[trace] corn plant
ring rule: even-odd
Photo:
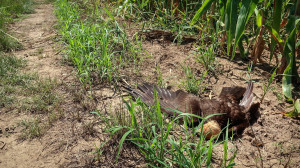
[[[288,112],[284,114],[290,117],[298,117],[300,113],[300,99],[294,100],[292,98],[292,102],[293,102],[291,106],[290,107],[294,108],[289,112]]]
[[[201,5],[201,1],[194,1],[196,0],[190,1],[181,0],[175,1],[165,0],[163,1],[151,0],[149,1],[118,1],[119,6],[118,11],[119,16],[132,20],[136,20],[136,22],[141,21],[139,20],[144,20],[143,25],[146,28],[150,28],[166,30],[171,30],[176,36],[174,41],[181,43],[182,37],[187,34],[193,34],[197,33],[197,29],[195,27],[188,25],[193,15],[196,11],[197,7]]]
[[[216,6],[219,8],[220,17],[220,21],[224,23],[226,32],[227,42],[227,54],[231,55],[232,60],[235,56],[235,52],[238,45],[242,56],[245,57],[244,49],[242,43],[243,39],[247,40],[245,33],[248,24],[253,22],[251,16],[255,10],[256,16],[256,24],[252,27],[255,31],[254,35],[256,36],[256,44],[252,52],[257,51],[256,56],[251,58],[256,64],[256,58],[260,56],[265,47],[265,40],[262,35],[270,32],[271,36],[265,36],[272,41],[269,49],[271,53],[270,58],[271,61],[276,45],[278,44],[283,56],[280,67],[278,69],[277,74],[283,74],[283,82],[282,86],[284,95],[288,98],[292,98],[292,81],[296,81],[298,77],[295,55],[296,43],[298,44],[296,40],[296,36],[299,29],[299,17],[295,13],[300,10],[299,5],[295,5],[300,1],[287,1],[277,0],[271,1],[267,0],[263,1],[253,0],[233,0],[223,1],[205,0],[200,8],[195,15],[190,25],[195,25],[200,19],[205,12],[209,11],[213,3],[220,3]],[[286,33],[288,36],[285,41],[281,40],[281,36],[285,36]],[[264,27],[267,27],[268,31],[263,31]],[[269,14],[271,10],[273,14]]]

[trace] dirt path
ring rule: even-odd
[[[12,25],[12,30],[20,39],[25,49],[14,53],[17,57],[24,58],[27,62],[26,71],[37,72],[41,77],[46,78],[48,77],[61,79],[62,77],[66,75],[66,68],[68,67],[60,65],[61,56],[58,51],[54,48],[55,44],[54,39],[56,35],[55,29],[53,27],[56,23],[56,17],[53,12],[53,4],[42,4],[37,6],[34,13],[29,15],[27,18]]]
[[[16,51],[14,55],[27,61],[27,65],[24,71],[27,72],[36,72],[43,78],[49,77],[53,79],[62,77],[65,71],[65,67],[59,65],[58,62],[60,56],[54,53],[58,52],[53,47],[54,42],[50,39],[55,36],[55,33],[53,27],[56,21],[53,12],[53,6],[49,4],[41,4],[36,8],[35,13],[31,14],[25,19],[15,23],[11,27],[12,31],[23,45],[24,49],[20,51]],[[1,141],[5,142],[5,146],[0,151],[0,167],[42,167],[53,164],[54,160],[50,160],[46,164],[41,158],[40,160],[43,150],[43,141],[36,139],[21,142],[17,140],[18,136],[18,130],[14,130],[11,135],[0,137]],[[1,121],[0,128],[11,128],[15,127],[17,123],[32,116],[25,114],[15,114],[11,113],[3,114],[1,112]]]
[[[13,52],[14,55],[27,61],[26,66],[23,70],[24,73],[37,73],[43,79],[49,78],[53,80],[56,79],[59,84],[59,92],[63,98],[70,97],[71,100],[64,102],[63,112],[67,115],[64,119],[58,121],[48,130],[46,134],[40,138],[31,139],[23,141],[18,140],[21,131],[18,125],[21,121],[33,117],[33,114],[23,113],[16,114],[11,112],[3,113],[0,110],[0,127],[3,131],[10,128],[0,135],[0,167],[4,168],[21,167],[57,167],[60,165],[85,165],[87,161],[81,159],[89,155],[88,159],[93,157],[92,151],[95,147],[95,143],[91,143],[87,140],[83,139],[81,132],[84,122],[74,122],[73,118],[67,117],[73,112],[80,112],[80,107],[76,108],[76,104],[72,103],[72,95],[68,89],[68,83],[71,84],[75,75],[72,72],[73,68],[62,64],[62,57],[56,48],[55,39],[56,33],[53,27],[56,23],[56,18],[53,12],[54,8],[52,4],[48,4],[38,1],[39,5],[35,9],[35,13],[31,14],[26,18],[20,21],[14,23],[11,27],[11,31],[19,40],[24,46],[24,50]],[[47,122],[47,116],[40,116],[43,122]],[[82,150],[87,151],[82,153]],[[95,139],[93,142],[97,142]]]

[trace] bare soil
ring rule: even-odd
[[[63,63],[63,56],[59,51],[60,44],[55,41],[57,34],[54,28],[57,19],[53,13],[53,5],[41,3],[37,7],[34,13],[29,15],[26,19],[16,22],[11,26],[11,30],[24,46],[23,50],[13,52],[17,57],[27,59],[27,66],[23,71],[27,73],[36,72],[42,78],[56,79],[59,83],[57,91],[63,98],[62,112],[64,115],[49,128],[42,137],[22,141],[18,138],[21,132],[18,123],[22,120],[36,116],[36,114],[10,112],[0,108],[0,126],[2,133],[0,131],[0,167],[131,167],[146,167],[145,161],[133,144],[125,143],[118,163],[114,163],[118,141],[109,141],[106,146],[100,158],[95,158],[96,147],[110,139],[109,135],[105,131],[105,123],[95,116],[89,113],[97,108],[104,116],[109,112],[119,108],[120,96],[115,94],[111,87],[104,85],[94,86],[94,92],[95,96],[93,101],[88,98],[88,94],[80,86],[73,68]],[[268,92],[260,109],[261,116],[258,121],[244,131],[244,133],[229,143],[229,148],[237,147],[236,167],[300,167],[300,120],[286,117],[281,113],[287,111],[286,104],[277,99],[276,93],[281,91],[280,82],[275,82],[270,86],[276,88],[272,91]],[[184,75],[181,66],[188,63],[187,56],[191,58],[191,67],[200,77],[202,67],[199,63],[192,61],[194,50],[193,43],[180,45],[155,39],[150,41],[144,41],[143,48],[150,54],[143,61],[138,72],[132,72],[127,68],[123,70],[127,77],[123,78],[130,84],[141,83],[145,81],[153,83],[157,80],[158,75],[154,65],[158,65],[166,86],[171,86],[171,89],[177,89]],[[217,96],[223,87],[230,86],[246,86],[247,73],[247,63],[241,60],[229,61],[226,57],[217,56],[217,75],[207,78],[205,81],[213,96]],[[257,82],[254,87],[254,91],[258,97],[257,101],[262,97],[263,91],[262,83],[266,83],[270,75],[271,67],[265,66],[268,64],[260,64],[253,69],[252,78]],[[222,160],[222,144],[214,150],[214,160],[216,167]],[[264,52],[263,59],[267,61],[269,53]],[[42,121],[47,122],[47,115],[41,115]]]

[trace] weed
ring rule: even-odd
[[[160,70],[158,65],[156,64],[155,68],[156,70],[156,74],[157,78],[156,76],[157,84],[159,86],[163,86],[163,81],[162,74]]]
[[[215,58],[214,49],[211,47],[210,47],[206,49],[201,49],[201,47],[198,47],[199,54],[197,54],[196,59],[199,63],[200,63],[205,67],[206,71],[209,71],[214,72],[214,66]]]
[[[40,124],[40,121],[37,117],[36,119],[30,120],[22,120],[19,124],[19,126],[24,127],[23,131],[22,129],[22,133],[19,138],[22,140],[29,139],[27,138],[31,139],[39,137],[43,135],[43,129]]]
[[[0,95],[4,95],[0,97],[0,107],[6,107],[16,109],[19,111],[27,111],[35,113],[46,113],[50,112],[55,109],[57,110],[61,100],[54,90],[57,85],[57,81],[48,79],[42,80],[35,74],[23,74],[19,72],[19,68],[24,67],[24,61],[13,56],[9,56],[2,54],[4,55],[0,55],[0,91]]]
[[[253,63],[251,62],[249,62],[247,66],[247,70],[246,74],[248,79],[244,78],[241,79],[245,80],[248,84],[250,81],[255,83],[256,82],[252,80],[252,75],[253,67]]]
[[[277,91],[275,87],[271,87],[271,89],[273,93],[276,97],[279,102],[284,102],[284,95],[280,92],[278,90]]]
[[[199,125],[188,129],[188,118],[193,116],[192,114],[182,113],[179,116],[171,118],[170,121],[163,120],[164,116],[163,116],[159,106],[159,101],[157,98],[154,107],[149,107],[143,103],[140,99],[137,99],[134,103],[131,99],[129,102],[125,101],[126,109],[129,113],[130,119],[125,125],[119,125],[120,123],[111,126],[108,131],[110,131],[112,135],[119,134],[121,135],[120,144],[117,150],[116,162],[123,146],[124,141],[129,141],[138,146],[148,163],[148,166],[155,167],[199,167],[206,165],[209,167],[212,163],[212,151],[215,146],[224,143],[224,160],[227,161],[227,149],[228,129],[224,141],[220,141],[219,137],[213,138],[207,142],[205,140],[205,136],[203,136],[201,131],[199,132],[203,126],[203,124],[207,118],[203,119]],[[229,162],[223,162],[224,167],[234,165],[234,155]],[[183,127],[177,124],[180,119],[184,121]],[[201,133],[199,137],[197,137],[197,133]],[[100,152],[101,155],[101,148],[97,148]],[[123,120],[127,120],[124,117]]]
[[[60,0],[56,2],[56,13],[58,17],[59,30],[63,40],[67,45],[67,50],[66,52],[78,70],[78,74],[81,81],[85,87],[88,83],[92,91],[91,84],[97,81],[103,82],[107,81],[112,83],[112,82],[117,80],[119,75],[119,69],[129,62],[133,61],[134,63],[138,62],[137,57],[138,50],[136,49],[135,45],[130,42],[129,41],[125,32],[119,25],[114,18],[112,13],[106,9],[103,11],[98,11],[102,14],[106,14],[110,17],[105,20],[101,18],[98,23],[91,22],[87,19],[83,21],[80,20],[81,14],[80,6],[76,3],[70,3],[65,0]]]
[[[182,66],[183,69],[185,73],[186,77],[186,78],[181,84],[185,89],[187,91],[196,95],[199,95],[204,91],[205,87],[203,84],[203,80],[206,76],[207,75],[207,71],[204,72],[198,80],[195,75],[192,71],[189,64],[188,66]]]
[[[202,64],[206,70],[207,71],[214,72],[215,70],[215,59],[217,55],[217,47],[219,46],[218,39],[217,40],[219,33],[219,26],[217,23],[216,34],[217,35],[213,36],[209,35],[215,30],[210,29],[206,30],[209,32],[206,32],[202,31],[201,37],[200,44],[197,48],[198,52],[196,54],[196,61]],[[209,26],[207,25],[206,25],[207,27]],[[208,24],[207,22],[206,24]]]
[[[101,143],[99,147],[95,146],[96,148],[96,153],[95,151],[96,156],[96,160],[98,160],[99,161],[101,157],[103,152],[105,151],[103,149],[104,145],[108,142],[103,142],[105,143]]]
[[[120,6],[117,10],[118,15],[137,22],[143,20],[144,27],[148,27],[152,28],[165,30],[166,29],[176,32],[176,36],[174,40],[181,44],[182,38],[185,34],[192,34],[197,33],[197,29],[189,24],[193,15],[196,11],[194,7],[202,4],[198,1],[191,1],[185,2],[183,1],[176,5],[175,5],[170,1],[165,0],[160,2],[154,1],[123,1],[118,2]]]
[[[276,74],[277,67],[273,72],[271,76],[268,81],[268,84],[263,83],[263,87],[264,91],[263,89],[263,95],[260,102],[261,104],[263,101],[265,96],[270,89],[270,86],[273,81]]]

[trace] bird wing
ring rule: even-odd
[[[189,105],[192,106],[197,106],[195,105],[199,103],[189,103],[195,101],[199,98],[191,94],[189,94],[181,90],[177,90],[176,92],[170,91],[170,90],[146,83],[145,83],[141,85],[140,86],[139,84],[137,89],[133,89],[129,87],[125,87],[134,98],[136,98],[140,97],[142,101],[146,104],[150,106],[154,104],[156,99],[156,95],[159,98],[160,106],[161,107],[163,112],[165,112],[170,115],[179,115],[174,113],[174,111],[169,109],[175,109],[181,112],[191,112],[193,107],[188,107]]]
[[[246,90],[246,88],[238,86],[234,86],[236,87],[223,87],[221,92],[219,96],[220,99],[224,101],[232,102],[237,103],[242,99],[244,94]]]

